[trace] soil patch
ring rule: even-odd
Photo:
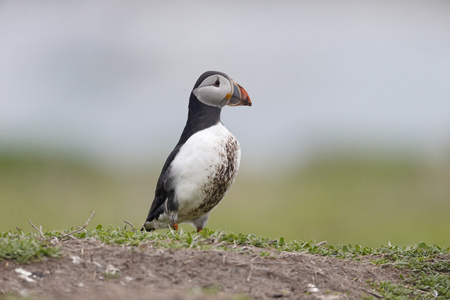
[[[0,294],[9,294],[48,299],[166,299],[228,299],[245,298],[265,299],[278,298],[301,299],[360,299],[365,296],[377,297],[377,293],[367,286],[367,281],[398,281],[399,271],[393,268],[381,268],[373,265],[369,262],[359,262],[302,253],[277,253],[254,247],[241,247],[238,251],[175,249],[154,249],[150,243],[136,247],[108,245],[96,240],[77,240],[59,241],[63,255],[59,258],[45,258],[40,262],[28,264],[20,264],[10,261],[0,261]],[[272,254],[269,256],[260,256],[262,250]]]

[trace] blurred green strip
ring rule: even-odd
[[[247,170],[242,171],[231,190],[211,215],[208,227],[238,233],[251,233],[275,238],[282,236],[289,240],[326,240],[332,244],[362,244],[374,247],[390,242],[403,245],[410,245],[422,242],[450,247],[450,219],[448,215],[450,208],[450,167],[425,165],[412,161],[372,157],[364,158],[346,158],[316,161],[294,172],[274,175],[253,173]],[[51,158],[34,155],[18,155],[10,154],[0,154],[0,231],[12,230],[18,227],[28,232],[33,230],[28,223],[28,218],[37,226],[42,225],[46,231],[83,225],[92,210],[97,212],[89,227],[94,228],[98,224],[118,226],[124,226],[123,219],[132,222],[137,229],[142,225],[151,202],[160,166],[148,169],[148,173],[134,172],[101,171],[78,160],[67,158]],[[191,226],[185,225],[184,230],[193,230]]]

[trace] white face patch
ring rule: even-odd
[[[232,89],[232,85],[230,81],[222,75],[217,74],[207,77],[193,92],[198,100],[207,105],[219,107],[225,106],[228,102],[233,92]]]

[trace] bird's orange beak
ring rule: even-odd
[[[228,103],[226,104],[229,106],[249,106],[253,105],[245,89],[238,84],[233,80],[231,80],[232,86],[232,93],[227,95],[227,99],[229,99]]]

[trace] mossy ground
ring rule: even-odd
[[[149,233],[134,230],[108,227],[105,228],[99,225],[96,229],[84,230],[68,235],[72,230],[68,230],[64,232],[52,231],[41,234],[37,233],[10,232],[2,233],[0,239],[0,258],[5,262],[9,261],[26,265],[46,262],[48,257],[58,260],[68,253],[61,249],[65,241],[81,243],[88,243],[84,247],[89,248],[88,244],[95,240],[96,245],[105,245],[112,246],[127,253],[131,249],[138,251],[144,249],[185,251],[228,252],[240,255],[250,255],[264,259],[279,258],[283,255],[296,254],[305,254],[321,257],[337,258],[337,261],[352,261],[352,267],[356,269],[360,266],[372,265],[379,269],[389,269],[398,271],[397,280],[372,280],[368,279],[365,285],[387,299],[450,299],[450,249],[423,243],[409,247],[394,245],[387,245],[375,248],[353,245],[334,246],[313,241],[287,241],[283,238],[273,239],[263,237],[252,234],[237,234],[220,231],[213,231],[206,229],[200,233],[166,230]],[[363,297],[370,298],[372,294],[368,294]]]

